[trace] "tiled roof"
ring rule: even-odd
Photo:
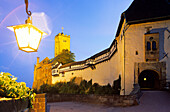
[[[149,22],[163,20],[170,19],[170,5],[169,0],[134,0],[127,10],[126,11],[122,13],[118,28],[117,30],[116,37],[119,36],[120,31],[123,23],[123,21],[126,17],[126,22],[129,24],[134,24],[138,23]]]
[[[160,18],[170,16],[170,3],[168,3],[168,0],[134,0],[132,4],[130,6],[125,12],[126,19],[128,23],[134,22],[138,20],[145,20],[157,18],[162,17]]]
[[[60,68],[63,68],[74,65],[85,64],[87,60],[92,59],[94,59],[100,56],[109,52],[111,51],[109,50],[113,47],[112,46],[116,44],[116,40],[114,40],[110,46],[110,47],[94,55],[90,57],[85,60],[76,62],[69,63],[61,66]]]
[[[61,64],[60,63],[56,64],[56,65],[52,67],[52,69],[57,68],[59,68],[57,67]]]
[[[94,55],[87,59],[87,60],[90,59],[95,59],[95,58],[100,56],[108,52],[109,52],[109,48],[106,49]]]
[[[84,64],[86,61],[84,60],[85,61],[81,61],[69,63],[61,66],[60,68],[63,68],[74,65]]]

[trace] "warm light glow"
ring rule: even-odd
[[[19,25],[7,27],[9,29],[13,31],[14,31],[18,45],[19,49],[24,51],[27,52],[36,52],[39,46],[41,39],[43,35],[47,35],[46,33],[40,30],[36,27],[29,23],[27,24]]]
[[[146,78],[144,78],[144,81],[146,81]]]

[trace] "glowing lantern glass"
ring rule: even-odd
[[[41,39],[43,35],[47,35],[47,34],[39,29],[33,25],[32,26],[32,21],[30,16],[27,21],[26,19],[26,24],[16,25],[17,26],[12,26],[6,27],[9,29],[13,31],[14,31],[16,38],[19,49],[20,50],[27,52],[37,52]]]

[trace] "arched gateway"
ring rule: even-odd
[[[134,76],[134,85],[138,85],[139,83],[140,88],[153,89],[163,89],[166,85],[166,63],[164,62],[143,62],[139,63],[135,63]]]
[[[141,72],[138,78],[138,82],[140,87],[142,88],[140,89],[160,89],[160,87],[159,74],[156,72],[152,70],[145,70]]]

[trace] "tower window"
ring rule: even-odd
[[[156,42],[154,41],[152,41],[152,50],[156,50]]]
[[[138,55],[138,51],[136,51],[136,55]]]
[[[151,50],[151,43],[149,42],[147,42],[147,51]]]
[[[66,40],[63,40],[63,42],[66,42]]]

